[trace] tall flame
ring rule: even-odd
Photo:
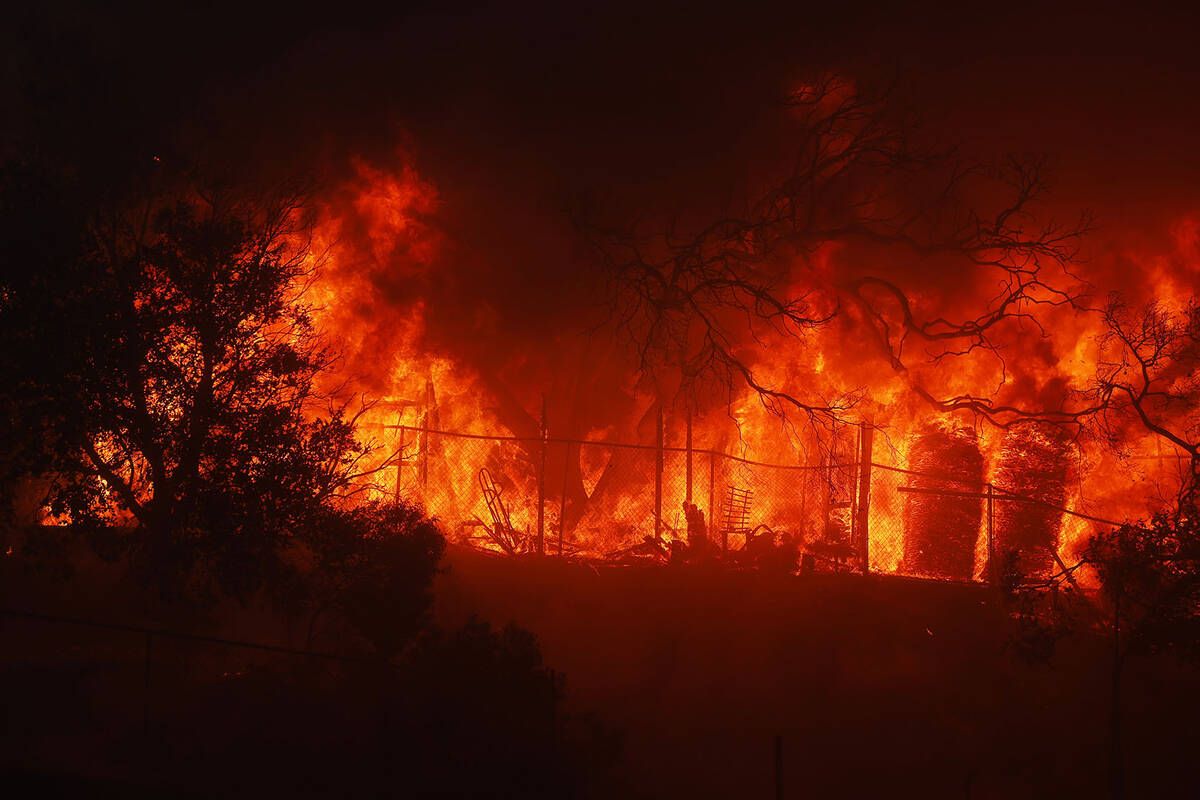
[[[541,361],[546,375],[564,361],[561,342],[547,342],[545,352],[518,352],[486,378],[452,341],[431,338],[426,324],[437,286],[472,279],[455,271],[453,243],[438,222],[455,211],[444,207],[436,188],[419,175],[408,158],[392,170],[355,158],[350,177],[322,198],[314,251],[325,254],[313,293],[319,324],[344,356],[337,380],[376,403],[364,417],[364,431],[380,445],[379,459],[433,447],[420,428],[527,438],[539,436],[540,410],[530,404],[547,386],[509,386],[502,398],[496,373],[530,374],[512,365]],[[781,334],[738,344],[759,380],[771,386],[802,385],[828,393],[849,387],[864,391],[857,413],[879,429],[872,460],[884,467],[912,468],[916,437],[935,415],[905,387],[909,376],[892,371],[855,330],[854,314],[846,314],[837,324],[801,340]],[[1034,406],[1089,382],[1099,357],[1101,324],[1097,316],[1060,308],[1045,313],[1046,336],[1032,333],[1014,344],[1004,364],[986,352],[955,360],[954,369],[928,375],[946,392],[1013,398]],[[1141,430],[1129,429],[1122,444],[1135,458],[1120,458],[1110,449],[1081,441],[1070,448],[1069,479],[1061,500],[1069,507],[1117,519],[1142,516],[1176,466],[1175,454]],[[692,413],[695,447],[780,465],[816,465],[831,454],[812,447],[811,434],[780,424],[752,392],[741,389],[721,403],[691,409],[667,406],[667,446],[680,447],[686,413]],[[1126,253],[1158,290],[1161,302],[1177,310],[1188,303],[1200,272],[1200,217],[1182,217],[1169,225],[1174,249],[1164,253]],[[629,399],[619,406],[577,399],[578,435],[647,439],[644,422],[657,399],[629,366],[617,391]],[[424,478],[450,484],[457,508],[440,507],[434,494],[423,497],[435,515],[488,519],[474,467],[456,463],[445,454]],[[975,434],[987,483],[1001,483],[1014,455],[1003,430],[978,425]],[[637,539],[631,528],[599,535],[596,521],[624,500],[614,495],[575,527],[585,551],[600,552]],[[530,448],[516,445],[493,452],[487,462],[513,492],[535,493],[537,489],[516,462],[530,459]],[[615,456],[590,449],[566,456],[585,496],[595,495]],[[911,500],[892,493],[875,496],[869,506],[872,530],[902,530]],[[807,256],[804,269],[831,284],[850,256],[831,245]],[[932,280],[913,295],[915,302],[938,302],[988,290],[988,286],[952,286]],[[1064,558],[1075,556],[1092,529],[1070,518],[1063,523],[1058,553]],[[871,567],[883,571],[897,570],[906,556],[897,542],[882,542],[872,548]],[[666,491],[664,506],[676,522],[684,495],[676,481]],[[860,457],[852,431],[832,458],[853,462]],[[455,308],[468,332],[485,307]],[[517,509],[514,525],[530,528],[536,523],[528,509]],[[989,555],[977,543],[974,574],[981,575]],[[545,505],[550,531],[558,524],[558,507],[552,502]],[[785,511],[764,497],[763,516]],[[397,490],[383,482],[374,491],[383,498]],[[466,538],[472,530],[451,531]]]

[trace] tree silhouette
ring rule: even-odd
[[[344,508],[326,508],[311,517],[310,524],[298,533],[293,561],[301,565],[290,592],[285,595],[285,608],[295,616],[306,617],[306,647],[329,646],[318,641],[321,633],[336,636],[340,631],[366,643],[374,654],[386,660],[400,654],[416,635],[427,628],[433,599],[431,581],[445,548],[445,540],[433,521],[418,507],[404,502],[387,503],[371,502]]]
[[[1194,297],[1175,309],[1159,301],[1135,309],[1117,292],[1097,312],[1103,324],[1096,341],[1098,355],[1090,382],[1076,392],[1082,401],[1074,417],[1118,455],[1125,454],[1130,438],[1144,433],[1174,449],[1179,456],[1176,484],[1161,497],[1161,508],[1146,522],[1132,522],[1100,530],[1089,540],[1078,562],[1036,579],[1024,574],[1014,553],[1001,566],[1001,575],[1017,630],[1012,642],[1023,656],[1036,660],[1049,660],[1062,637],[1088,631],[1104,636],[1110,644],[1110,785],[1113,798],[1125,797],[1123,711],[1123,679],[1129,658],[1167,653],[1193,661],[1200,657],[1200,490],[1200,445],[1197,410],[1200,405],[1200,307]],[[1096,576],[1098,591],[1085,590],[1076,576],[1090,570]]]
[[[24,453],[20,466],[51,478],[48,509],[81,530],[106,535],[115,552],[128,552],[141,575],[154,578],[164,591],[226,592],[244,598],[270,576],[285,572],[278,542],[307,526],[324,503],[354,491],[351,478],[367,449],[353,438],[354,414],[316,391],[313,380],[334,358],[313,327],[303,294],[320,259],[310,251],[304,193],[292,190],[247,193],[179,179],[173,186],[121,203],[111,201],[78,216],[85,223],[72,248],[40,252],[41,259],[6,277],[2,325],[23,348],[5,355],[11,380],[3,401],[36,437],[10,449]]]
[[[923,382],[914,366],[949,364],[961,356],[984,352],[1003,362],[1000,332],[1017,322],[1039,327],[1034,312],[1039,306],[1075,304],[1077,282],[1067,269],[1087,220],[1072,225],[1036,224],[1030,211],[1045,189],[1041,162],[1014,160],[999,166],[965,164],[951,151],[920,143],[918,124],[893,101],[892,92],[863,90],[841,75],[826,75],[793,92],[784,103],[791,122],[790,158],[759,192],[736,210],[683,230],[641,232],[622,226],[591,227],[606,268],[611,322],[636,351],[643,371],[673,370],[688,393],[708,384],[725,393],[744,386],[755,392],[770,411],[827,428],[846,420],[862,395],[860,386],[780,386],[757,375],[743,345],[770,337],[807,341],[839,319],[853,319],[862,338],[916,394],[938,411],[969,411],[1005,425],[1015,419],[1046,416],[1044,411],[995,404],[991,398],[971,395],[943,396]],[[909,285],[894,264],[917,261],[947,276],[967,276],[996,286],[985,303],[947,310],[914,301],[920,287]],[[823,269],[821,254],[831,248],[856,247],[856,265],[842,270]]]
[[[1196,490],[1195,484],[1200,471],[1200,305],[1194,297],[1176,309],[1155,300],[1141,309],[1133,308],[1120,294],[1113,294],[1100,311],[1105,326],[1098,340],[1099,352],[1094,377],[1084,393],[1095,409],[1094,422],[1098,435],[1119,450],[1123,448],[1130,431],[1143,431],[1180,453],[1179,498],[1188,499]]]

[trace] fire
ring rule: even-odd
[[[969,419],[940,417],[909,388],[916,378],[936,386],[938,395],[996,396],[1002,402],[1065,403],[1072,389],[1086,384],[1100,355],[1098,318],[1063,307],[1046,309],[1042,329],[1028,328],[997,354],[983,351],[953,357],[953,370],[921,365],[897,372],[873,348],[854,313],[804,338],[773,330],[737,346],[761,383],[770,387],[806,386],[825,396],[855,390],[849,424],[831,429],[782,423],[752,390],[672,401],[662,387],[679,386],[678,378],[638,379],[632,364],[605,374],[622,403],[606,404],[556,388],[556,366],[580,358],[566,339],[545,342],[541,351],[512,352],[505,363],[484,364],[451,339],[430,334],[434,286],[472,279],[455,271],[455,245],[438,220],[454,213],[405,156],[394,169],[353,159],[351,176],[322,199],[315,251],[325,254],[312,292],[320,325],[345,357],[335,380],[373,404],[361,419],[383,471],[373,476],[370,497],[406,496],[423,503],[455,540],[500,549],[486,534],[495,522],[478,478],[484,468],[492,475],[525,551],[557,552],[560,534],[565,552],[600,558],[635,546],[656,533],[666,541],[687,539],[682,507],[689,498],[706,518],[711,541],[721,541],[730,489],[750,490],[750,524],[826,547],[833,560],[865,527],[870,570],[984,580],[995,556],[989,544],[1015,535],[1016,525],[1069,561],[1095,529],[1086,519],[1000,497],[1021,494],[1041,503],[1114,520],[1144,516],[1155,486],[1171,479],[1176,457],[1136,429],[1126,431],[1122,459],[1093,439],[991,427]],[[1169,306],[1181,309],[1200,270],[1200,221],[1185,217],[1170,227],[1175,251],[1140,258]],[[861,255],[830,245],[797,257],[795,290],[837,283],[839,272]],[[930,308],[990,286],[928,284],[912,301]],[[921,535],[958,541],[957,567],[947,567],[922,550]],[[456,307],[466,339],[491,307]],[[940,450],[937,437],[957,436],[962,465]],[[744,548],[748,535],[740,529],[724,535],[729,549]],[[863,429],[875,431],[869,459],[865,457]],[[658,412],[664,417],[661,446],[655,434]],[[1030,474],[1052,484],[1050,489],[1029,483]],[[685,431],[691,425],[691,470]],[[654,485],[661,459],[662,489]]]

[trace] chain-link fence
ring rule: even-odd
[[[982,474],[955,474],[913,470],[871,462],[869,438],[859,440],[857,458],[812,465],[763,463],[708,449],[560,439],[490,436],[399,427],[398,463],[395,472],[395,496],[418,500],[439,520],[452,539],[510,553],[540,552],[602,558],[641,547],[663,554],[673,541],[688,542],[688,504],[694,505],[692,527],[700,517],[712,552],[744,553],[757,536],[798,549],[815,569],[844,569],[957,581],[995,581],[1006,553],[1017,551],[1021,568],[1030,573],[1045,573],[1060,565],[1059,550],[1067,551],[1090,536],[1102,521],[1032,498],[1010,495],[985,482]]]

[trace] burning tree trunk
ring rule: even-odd
[[[1031,498],[1042,503],[1003,501],[995,503],[995,558],[1003,562],[1008,553],[1016,553],[1016,566],[1022,575],[1044,576],[1050,573],[1062,523],[1062,511],[1040,503],[1061,507],[1065,499],[1067,482],[1069,478],[1068,443],[1063,433],[1053,426],[1032,424],[1013,427],[1007,431],[1002,444],[994,482],[1000,492]]]
[[[965,426],[949,427],[930,425],[922,429],[910,447],[909,469],[922,474],[910,476],[910,486],[921,491],[908,495],[905,518],[903,570],[950,579],[969,580],[973,577],[975,547],[982,515],[981,501],[976,497],[954,496],[951,492],[979,492],[983,482],[983,460],[974,429]]]

